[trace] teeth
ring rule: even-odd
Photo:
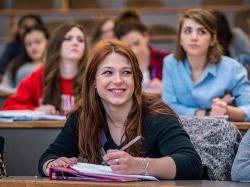
[[[125,90],[123,89],[114,89],[110,91],[113,91],[111,92],[117,93],[121,93]]]

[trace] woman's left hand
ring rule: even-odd
[[[143,174],[144,170],[144,164],[142,159],[138,157],[134,157],[129,154],[126,152],[118,150],[108,150],[106,155],[104,155],[103,159],[111,168],[114,173],[121,174]]]

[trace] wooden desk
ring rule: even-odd
[[[250,122],[233,122],[234,125],[241,131],[247,131],[250,127]]]
[[[59,128],[63,127],[64,123],[64,121],[17,121],[13,122],[0,122],[0,129],[4,128],[11,129],[20,129],[25,128],[23,129],[35,128],[33,129],[40,128],[49,128],[47,129],[55,128]]]
[[[5,122],[0,122],[0,135],[4,137],[5,139],[4,159],[6,166],[7,171],[9,175],[21,176],[22,175],[29,176],[33,176],[38,175],[37,169],[38,161],[41,155],[48,146],[55,138],[60,131],[64,124],[64,122],[60,121],[30,121],[26,122],[22,121],[23,122],[11,122],[13,123]],[[234,124],[244,133],[246,130],[250,128],[250,122],[235,122]]]
[[[125,187],[132,187],[130,186],[137,187],[171,187],[175,186],[182,187],[180,186],[205,187],[249,187],[249,183],[239,183],[227,181],[218,181],[198,180],[178,180],[180,181],[166,180],[157,182],[147,181],[133,182],[121,183],[111,182],[113,183],[103,182],[97,182],[75,181],[54,181],[56,180],[50,181],[49,179],[45,178],[39,179],[28,177],[9,177],[0,180],[0,187],[8,187],[12,186],[19,187],[114,187],[118,186]]]

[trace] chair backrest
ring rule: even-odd
[[[184,129],[187,131],[194,146],[201,158],[204,169],[205,167],[207,172],[206,174],[210,180],[230,180],[230,175],[231,169],[241,138],[241,134],[237,128],[231,123],[223,119],[217,119],[209,117],[200,118],[198,117],[181,117]]]
[[[88,35],[92,35],[91,34],[93,31],[94,26],[95,22],[95,20],[90,18],[90,19],[74,20],[74,22],[76,22],[82,25],[83,27],[86,31]],[[55,28],[64,23],[65,23],[65,20],[56,20],[52,21],[46,22],[46,25],[49,31],[52,32]]]
[[[203,0],[202,3],[202,5],[206,5],[204,6],[211,5],[238,5],[242,4],[242,0],[218,0],[220,1],[216,0]]]
[[[30,0],[12,0],[12,4],[11,8],[14,9],[52,9],[53,7],[53,0],[36,0],[31,2]]]
[[[99,0],[68,0],[68,7],[71,9],[87,8],[100,8],[101,6],[98,1]]]
[[[166,5],[160,0],[126,0],[125,3],[126,6],[129,7],[163,7]]]
[[[149,33],[152,35],[176,35],[177,33],[177,32],[174,27],[173,27],[169,25],[157,24],[153,24],[155,25],[150,25],[149,28]]]

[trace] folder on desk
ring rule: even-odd
[[[68,168],[58,167],[50,168],[50,172],[49,177],[52,180],[75,180],[94,181],[98,181],[103,182],[107,181],[114,182],[124,182],[131,181],[148,180],[157,181],[159,180],[154,177],[150,176],[138,175],[129,175],[117,174],[113,173],[110,167],[108,166],[92,164],[84,163],[78,163]]]

